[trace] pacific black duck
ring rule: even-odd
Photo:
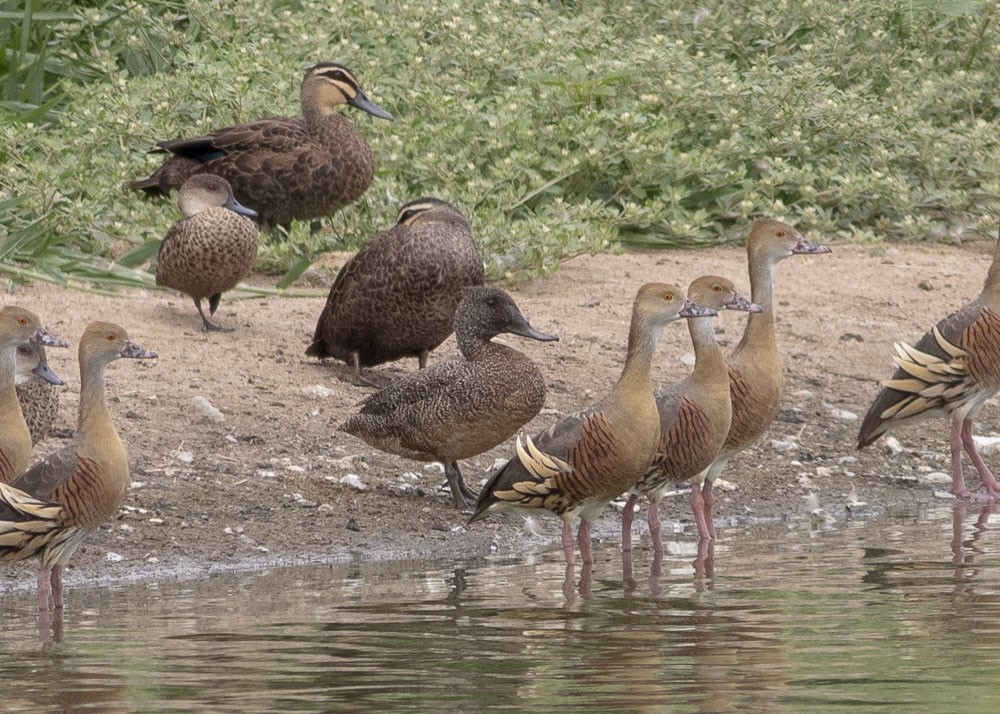
[[[192,298],[203,321],[203,331],[230,331],[209,321],[202,309],[201,300],[207,298],[211,315],[215,314],[223,292],[230,290],[253,270],[258,250],[258,232],[253,222],[244,216],[254,216],[254,212],[235,201],[229,184],[223,179],[212,174],[199,174],[188,179],[180,189],[178,203],[182,216],[172,225],[160,246],[157,259],[156,284],[182,291]]]
[[[300,89],[301,117],[271,117],[240,125],[216,130],[204,136],[159,142],[158,148],[172,155],[149,177],[131,182],[128,188],[145,190],[149,194],[166,194],[179,187],[192,175],[206,173],[219,175],[229,182],[238,200],[256,211],[265,230],[278,225],[288,226],[292,220],[309,220],[328,216],[358,198],[372,182],[374,166],[371,151],[365,139],[336,108],[346,103],[376,117],[392,120],[392,116],[370,100],[362,90],[354,74],[342,64],[327,62],[310,67],[305,73]]]
[[[129,481],[129,468],[126,450],[114,427],[105,397],[105,367],[118,358],[151,359],[157,355],[132,343],[123,329],[111,323],[95,322],[86,328],[79,345],[80,381],[80,402],[77,429],[71,443],[39,461],[8,485],[0,484],[0,561],[16,561],[40,555],[42,562],[37,581],[39,609],[45,609],[48,604],[50,584],[55,608],[62,608],[62,569],[83,539],[115,514],[124,499]]]
[[[323,358],[332,357],[353,365],[355,370],[410,356],[417,357],[420,368],[426,367],[427,355],[452,333],[454,316],[464,287],[483,284],[483,265],[469,224],[456,207],[441,199],[425,197],[406,203],[399,212],[394,226],[376,237],[348,261],[338,273],[316,327],[313,343],[306,350],[307,355]]]
[[[460,508],[472,505],[476,497],[464,482],[457,462],[485,452],[512,436],[521,426],[535,417],[543,405],[546,391],[543,377],[531,359],[514,349],[492,341],[493,337],[503,332],[543,341],[559,339],[531,328],[511,297],[499,289],[479,286],[466,288],[454,318],[454,326],[461,357],[440,362],[427,369],[409,374],[365,399],[358,410],[339,428],[382,450],[421,461],[443,462],[455,505]]]
[[[674,285],[650,283],[640,288],[634,301],[625,362],[621,375],[609,394],[590,407],[565,417],[533,439],[518,437],[515,457],[495,472],[481,492],[471,522],[483,517],[492,508],[546,509],[563,519],[562,542],[567,565],[573,565],[574,549],[571,523],[578,515],[581,520],[577,537],[583,563],[591,563],[590,525],[607,503],[632,487],[647,470],[656,451],[660,436],[660,424],[650,371],[652,360],[663,328],[674,320],[715,314],[714,310],[697,305],[685,297],[684,290]]]
[[[16,391],[21,410],[30,433],[32,444],[36,444],[48,434],[58,413],[59,401],[59,392],[56,387],[65,384],[50,368],[47,362],[45,350],[41,345],[29,342],[18,347],[17,351],[15,379]]]

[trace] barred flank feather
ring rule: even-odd
[[[57,523],[63,509],[59,503],[39,500],[13,487],[0,483],[0,561],[16,561],[29,558],[45,550],[52,540],[60,538],[62,529]]]

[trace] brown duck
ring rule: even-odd
[[[641,287],[634,301],[625,364],[621,375],[609,394],[589,408],[565,417],[533,439],[518,437],[515,457],[495,472],[481,492],[470,522],[483,518],[490,509],[520,508],[549,510],[563,519],[562,542],[567,565],[572,566],[575,557],[571,521],[579,515],[581,521],[577,536],[583,562],[591,564],[590,525],[607,503],[632,487],[647,470],[655,453],[660,436],[660,421],[654,396],[650,367],[663,328],[674,320],[716,314],[714,310],[699,306],[685,298],[683,289],[669,284],[651,283]]]
[[[720,454],[706,473],[702,493],[708,536],[714,538],[712,485],[730,458],[758,441],[768,429],[780,406],[784,383],[774,324],[773,286],[776,267],[779,262],[793,255],[825,254],[832,252],[829,247],[812,243],[804,239],[798,231],[789,225],[772,219],[761,219],[754,222],[747,242],[748,266],[751,289],[751,300],[762,308],[762,312],[750,314],[743,336],[728,360],[732,414],[730,429]]]
[[[56,387],[65,384],[50,368],[47,362],[45,351],[41,344],[29,343],[19,346],[17,352],[15,378],[16,391],[21,410],[30,433],[32,444],[36,444],[48,434],[58,413],[59,401],[59,393]]]
[[[171,155],[150,177],[130,182],[129,188],[143,190],[151,194],[165,194],[180,187],[192,174],[207,173],[219,175],[229,182],[238,200],[256,211],[265,230],[280,225],[288,226],[292,220],[307,220],[325,217],[355,200],[367,189],[373,179],[373,160],[370,148],[362,135],[336,109],[345,103],[377,117],[392,120],[392,116],[371,101],[362,90],[354,74],[342,64],[326,62],[310,67],[305,73],[300,90],[301,117],[271,117],[240,125],[216,130],[204,136],[159,142],[158,147]]]
[[[236,201],[229,185],[223,178],[209,174],[199,174],[188,179],[179,190],[178,203],[182,216],[172,225],[160,246],[157,259],[156,284],[182,291],[192,298],[202,319],[204,331],[232,331],[208,321],[200,301],[207,298],[210,315],[214,315],[219,305],[222,293],[232,289],[244,278],[251,273],[256,261],[258,246],[257,228],[246,216],[257,215]]]
[[[693,485],[691,503],[699,534],[707,533],[701,496],[702,484],[706,472],[721,450],[728,434],[732,415],[729,387],[729,377],[724,355],[715,335],[713,316],[688,320],[688,327],[694,348],[696,361],[692,374],[680,382],[656,392],[656,401],[660,417],[661,436],[653,463],[630,494],[622,519],[622,550],[628,552],[631,546],[631,526],[639,494],[646,495],[650,502],[647,517],[654,551],[662,551],[658,505],[664,489],[677,482],[690,481]],[[710,275],[698,278],[689,286],[688,297],[698,304],[720,311],[727,309],[761,313],[761,308],[738,293],[732,282],[724,278]]]
[[[9,483],[29,466],[32,446],[32,438],[19,404],[15,382],[17,355],[18,348],[22,345],[31,343],[50,346],[67,346],[66,342],[55,337],[42,327],[37,316],[25,309],[15,306],[0,307],[0,483]]]
[[[509,333],[541,341],[555,341],[557,337],[540,332],[531,327],[511,297],[499,289],[480,286],[465,288],[462,300],[455,314],[454,325],[461,357],[440,362],[427,369],[409,374],[367,398],[358,412],[347,419],[340,429],[382,450],[416,460],[443,462],[455,507],[463,508],[474,504],[476,496],[464,482],[457,461],[481,454],[512,436],[521,426],[535,417],[543,405],[546,391],[543,376],[529,357],[491,339],[501,333]]]
[[[950,437],[952,493],[963,498],[969,495],[962,471],[963,446],[979,473],[988,498],[1000,498],[1000,485],[978,451],[972,436],[973,422],[984,403],[1000,390],[1000,241],[998,241],[982,290],[976,299],[941,320],[913,346],[903,342],[896,343],[894,361],[898,368],[875,398],[860,428],[858,439],[858,448],[867,447],[890,430],[928,418],[946,417],[951,420]]]
[[[42,563],[37,582],[40,609],[47,608],[50,584],[55,608],[62,607],[62,569],[84,538],[112,516],[123,502],[129,480],[128,460],[125,448],[114,427],[105,397],[105,367],[120,357],[144,359],[156,358],[156,354],[132,344],[122,327],[106,322],[95,322],[88,326],[80,340],[79,351],[81,391],[77,429],[72,443],[38,462],[7,486],[0,484],[0,561],[16,561],[40,555]]]
[[[453,205],[440,199],[425,197],[409,202],[400,209],[394,226],[376,237],[345,264],[338,273],[316,327],[313,343],[306,350],[307,355],[323,358],[332,357],[353,365],[355,370],[410,356],[417,357],[420,368],[425,368],[429,352],[439,346],[452,332],[455,312],[466,286],[482,285],[484,278],[483,265],[468,222]]]

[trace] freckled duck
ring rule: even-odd
[[[623,513],[622,524],[622,545],[625,552],[631,547],[631,525],[638,496],[643,493],[649,499],[648,522],[654,551],[662,551],[658,506],[661,495],[668,486],[680,481],[691,481],[693,486],[691,501],[696,524],[701,535],[707,535],[701,492],[706,471],[722,449],[730,428],[732,413],[729,389],[729,377],[724,355],[715,335],[712,316],[689,319],[688,326],[695,352],[696,364],[690,376],[678,383],[656,391],[656,401],[660,417],[661,437],[652,466],[647,470],[631,493]],[[760,313],[761,309],[737,292],[732,282],[724,278],[710,275],[698,278],[689,286],[688,297],[696,303],[719,311],[729,309]]]
[[[24,418],[18,399],[15,382],[17,351],[20,345],[31,343],[52,346],[67,346],[66,342],[52,335],[42,327],[37,316],[25,309],[15,306],[0,307],[0,483],[8,483],[29,466],[32,446],[31,434]]]
[[[510,437],[525,423],[535,417],[543,405],[546,391],[543,377],[533,362],[524,354],[491,340],[499,333],[508,333],[543,341],[559,339],[531,328],[511,297],[499,289],[478,286],[465,288],[454,321],[461,358],[445,360],[423,370],[407,375],[364,400],[359,411],[348,418],[340,429],[382,450],[416,460],[443,462],[455,507],[462,508],[474,504],[476,496],[463,481],[457,461],[485,452]]]
[[[355,370],[410,356],[417,356],[420,369],[425,367],[428,353],[440,345],[452,332],[454,316],[465,286],[482,285],[484,278],[483,265],[468,222],[453,205],[437,198],[424,197],[403,205],[392,228],[376,237],[348,261],[338,273],[317,324],[313,343],[306,350],[307,355],[323,358],[332,357],[353,365]]]
[[[203,312],[201,301],[208,298],[210,316],[216,312],[223,292],[233,289],[241,280],[251,273],[256,261],[258,246],[257,228],[246,216],[254,216],[254,212],[236,201],[229,185],[223,178],[209,174],[200,174],[188,179],[180,189],[178,203],[182,216],[170,228],[160,246],[157,259],[156,284],[182,291],[192,298],[202,319],[204,331],[232,331],[210,322]]]
[[[179,187],[194,174],[209,173],[221,176],[229,182],[238,200],[256,211],[265,230],[280,225],[288,226],[292,220],[307,220],[325,217],[355,200],[367,189],[373,179],[373,158],[366,140],[336,108],[347,104],[380,118],[392,120],[392,116],[371,101],[362,90],[354,74],[340,63],[326,62],[308,68],[301,83],[300,102],[302,117],[271,117],[236,126],[219,129],[203,136],[160,142],[157,147],[171,155],[150,177],[130,182],[129,188],[143,190],[151,194],[166,194]]]
[[[766,432],[778,411],[783,390],[783,373],[777,346],[774,323],[773,286],[775,269],[779,262],[791,256],[830,253],[830,247],[807,241],[790,225],[771,219],[759,219],[753,223],[747,243],[748,266],[751,289],[751,300],[762,308],[762,313],[750,313],[743,336],[728,360],[732,414],[730,429],[722,450],[707,472],[702,490],[708,536],[714,538],[712,485],[730,458],[758,441]]]
[[[119,357],[149,359],[157,355],[132,344],[123,328],[107,322],[95,322],[88,326],[80,339],[79,352],[81,393],[77,429],[72,443],[37,462],[8,486],[0,484],[0,561],[16,561],[40,555],[42,563],[37,581],[39,609],[47,608],[50,585],[55,608],[62,607],[62,569],[85,537],[114,515],[123,501],[129,481],[128,459],[124,446],[115,429],[105,398],[105,367]]]
[[[15,381],[16,391],[21,410],[30,433],[32,444],[36,444],[47,435],[58,413],[59,393],[56,387],[65,384],[49,367],[44,349],[41,344],[29,343],[17,347]]]
[[[860,428],[858,439],[858,448],[867,447],[890,430],[928,418],[947,417],[951,420],[950,436],[952,493],[961,497],[969,496],[962,470],[961,456],[963,446],[979,473],[988,498],[1000,498],[1000,485],[978,452],[972,437],[973,421],[985,402],[1000,390],[1000,242],[999,240],[982,290],[976,299],[941,320],[913,346],[903,342],[896,343],[894,361],[898,368],[875,398]]]
[[[523,508],[549,510],[563,519],[562,542],[568,569],[572,567],[574,554],[571,520],[578,516],[582,519],[577,536],[583,562],[591,563],[590,524],[609,501],[631,488],[648,469],[660,439],[660,422],[653,391],[650,367],[663,327],[678,319],[716,314],[713,310],[699,306],[685,298],[684,290],[672,285],[651,282],[640,288],[634,301],[625,364],[621,375],[607,396],[588,408],[565,417],[533,439],[518,437],[515,457],[495,472],[481,492],[471,522],[484,517],[490,509]]]

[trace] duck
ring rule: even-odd
[[[48,434],[58,413],[59,401],[59,393],[56,387],[65,385],[64,381],[49,367],[43,345],[30,342],[17,347],[15,382],[17,397],[34,446]]]
[[[13,305],[7,305],[0,309],[0,483],[9,483],[30,465],[32,442],[31,434],[20,407],[16,389],[16,368],[18,348],[22,345],[32,343],[41,345],[66,347],[67,343],[54,335],[42,326],[37,315],[26,309]]]
[[[748,269],[751,288],[750,300],[761,308],[761,312],[751,312],[741,339],[727,359],[732,411],[730,428],[721,451],[706,473],[701,492],[707,532],[704,537],[715,539],[712,486],[730,459],[761,439],[777,414],[783,393],[784,377],[776,339],[773,287],[776,268],[780,262],[794,255],[816,255],[832,253],[831,247],[806,240],[793,226],[771,218],[761,218],[752,223],[747,242]]]
[[[215,130],[203,136],[158,142],[158,151],[171,154],[151,176],[130,182],[128,188],[166,196],[195,174],[208,173],[223,177],[230,183],[238,200],[256,211],[265,231],[277,226],[289,227],[292,220],[311,220],[326,217],[354,201],[365,192],[373,180],[374,164],[371,150],[364,137],[337,109],[345,103],[376,117],[392,121],[394,117],[369,99],[351,69],[337,62],[323,62],[306,69],[300,87],[301,118],[278,116]]]
[[[115,428],[106,399],[105,370],[110,363],[120,358],[153,359],[158,355],[133,343],[121,326],[107,322],[92,322],[85,330],[79,342],[80,381],[81,389],[77,429],[71,443],[37,462],[8,485],[0,483],[0,562],[18,561],[37,556],[42,559],[37,581],[39,610],[47,609],[50,592],[55,609],[63,606],[62,569],[84,539],[112,516],[123,502],[129,482],[129,468],[126,450]]]
[[[660,419],[661,436],[652,464],[632,490],[622,514],[622,547],[625,552],[631,550],[631,526],[639,494],[645,495],[650,501],[647,515],[654,552],[662,552],[658,505],[663,492],[672,484],[685,481],[692,484],[691,505],[700,536],[707,534],[701,492],[706,472],[721,450],[728,434],[732,416],[728,370],[723,351],[716,338],[713,318],[709,316],[687,321],[695,353],[695,365],[691,375],[676,384],[656,390],[656,402]],[[690,284],[687,294],[690,300],[719,312],[726,309],[760,313],[763,309],[747,299],[737,291],[733,282],[723,277],[708,275],[697,278]]]
[[[950,419],[951,493],[964,499],[971,495],[963,474],[962,453],[963,447],[978,472],[987,498],[1000,498],[1000,485],[980,454],[972,437],[974,421],[986,401],[1000,391],[1000,240],[999,238],[982,289],[975,299],[940,320],[913,345],[903,342],[895,342],[893,359],[897,367],[891,378],[884,381],[868,410],[859,430],[857,448],[862,449],[874,443],[886,433],[925,419],[944,417]]]
[[[229,183],[221,177],[210,174],[197,174],[188,179],[180,188],[177,202],[182,216],[171,226],[159,247],[156,268],[156,284],[183,292],[192,298],[201,317],[204,331],[233,331],[210,321],[203,312],[201,301],[207,298],[210,315],[214,316],[221,300],[222,293],[232,289],[253,270],[258,252],[258,230],[249,218],[257,213],[236,201]]]
[[[376,237],[347,261],[337,275],[316,325],[313,341],[306,351],[307,355],[319,358],[335,358],[353,366],[356,375],[363,369],[407,357],[417,357],[420,370],[426,367],[429,353],[452,334],[455,312],[466,287],[484,285],[483,264],[468,221],[454,205],[437,197],[420,197],[402,206],[392,227]]]
[[[514,435],[519,428],[536,416],[544,404],[546,392],[544,377],[532,360],[521,352],[492,340],[504,332],[543,342],[559,340],[557,336],[538,331],[530,325],[511,296],[495,287],[475,286],[464,288],[453,322],[461,357],[441,361],[426,369],[408,374],[365,399],[358,410],[338,428],[381,450],[420,461],[443,463],[453,502],[459,510],[475,504],[476,494],[466,485],[457,462],[484,453]]]
[[[607,503],[631,488],[647,470],[655,454],[660,438],[660,420],[653,390],[651,365],[663,328],[678,319],[714,315],[716,311],[693,303],[679,286],[663,283],[648,283],[639,288],[633,303],[625,362],[620,376],[606,396],[585,409],[566,416],[534,437],[518,434],[514,456],[492,474],[480,493],[470,523],[485,517],[492,510],[542,509],[562,518],[562,543],[568,574],[574,563],[573,520],[580,518],[577,539],[583,563],[591,564],[590,526]]]

